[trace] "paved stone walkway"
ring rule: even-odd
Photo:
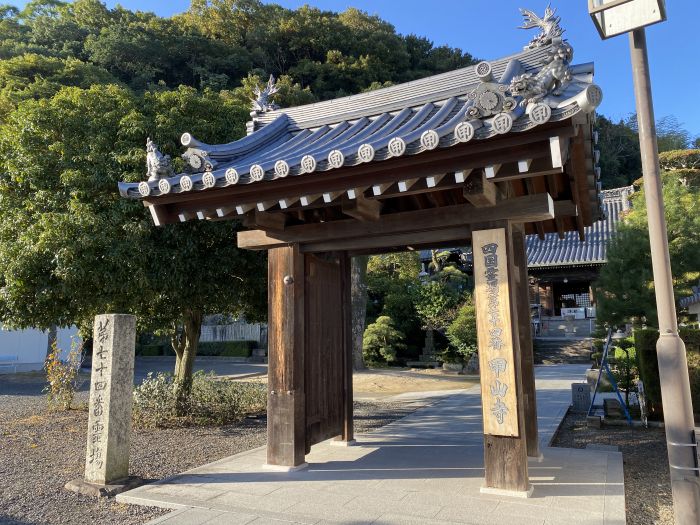
[[[308,469],[288,474],[269,472],[261,468],[265,460],[265,448],[259,448],[195,469],[181,475],[130,491],[117,497],[120,502],[159,506],[178,510],[152,522],[167,525],[268,524],[285,525],[291,523],[315,524],[328,523],[389,525],[394,524],[448,524],[452,523],[513,525],[606,524],[625,525],[622,458],[619,452],[549,448],[543,448],[544,460],[530,460],[529,472],[534,491],[532,498],[524,499],[479,494],[483,479],[483,449],[479,389],[475,388],[445,397],[407,417],[371,433],[358,436],[358,445],[354,447],[336,447],[327,442],[315,446],[307,457]],[[548,446],[570,402],[570,383],[581,378],[584,368],[576,364],[536,368],[541,443]]]

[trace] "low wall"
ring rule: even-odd
[[[595,330],[595,318],[567,321],[564,317],[557,316],[555,317],[543,317],[540,322],[539,331],[536,336],[539,337],[565,337],[569,336],[578,337],[589,337],[591,333]],[[568,330],[574,330],[571,332]]]
[[[7,362],[3,359],[0,363],[0,374],[6,373],[42,370],[47,353],[48,341],[48,332],[33,329],[19,330],[6,330],[0,326],[0,357],[17,356],[17,361]],[[57,329],[57,345],[62,353],[62,357],[66,357],[71,347],[71,339],[75,338],[78,344],[80,343],[76,327]]]

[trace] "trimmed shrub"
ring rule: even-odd
[[[664,170],[700,170],[700,149],[690,149],[688,150],[678,150],[666,151],[659,154],[660,167]]]
[[[635,330],[635,344],[641,379],[643,380],[650,408],[650,413],[658,417],[662,417],[661,394],[656,347],[656,342],[659,336],[658,330]],[[686,346],[686,353],[688,364],[690,385],[693,401],[694,413],[700,413],[700,330],[690,329],[681,329],[680,334]]]
[[[143,345],[138,345],[137,348],[136,355],[143,356],[160,356],[165,355],[165,344],[145,344]]]
[[[634,331],[634,336],[635,346],[639,369],[639,375],[644,384],[645,393],[647,397],[650,414],[658,417],[662,417],[661,399],[661,394],[656,346],[659,335],[658,331],[653,329],[640,329]]]
[[[477,339],[476,314],[472,296],[470,295],[463,305],[459,309],[457,315],[447,329],[447,336],[451,344],[457,351],[462,362],[468,361],[471,356],[477,353]]]
[[[230,423],[251,414],[259,414],[265,412],[267,401],[267,388],[265,384],[232,381],[217,379],[212,375],[199,371],[193,374],[191,393],[184,403],[184,415],[178,416],[176,408],[177,404],[175,382],[171,374],[159,373],[154,376],[151,372],[141,384],[133,389],[133,422],[136,427],[170,427],[195,425],[199,426]]]
[[[366,328],[363,338],[363,356],[366,363],[372,366],[387,364],[396,360],[397,351],[405,347],[404,342],[404,334],[395,328],[390,317],[386,316],[379,316],[377,320]]]
[[[700,329],[692,329],[684,328],[679,332],[686,346],[690,385],[694,412],[700,415]]]
[[[700,329],[684,328],[680,328],[680,335],[686,346],[687,352],[695,352],[700,353]]]
[[[700,413],[700,353],[696,351],[687,351],[687,357],[691,392],[693,408],[695,414]]]
[[[250,357],[253,349],[257,348],[257,342],[253,341],[219,341],[215,342],[199,342],[198,355],[203,356],[241,357]]]

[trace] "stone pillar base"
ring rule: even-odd
[[[482,486],[480,490],[481,494],[487,494],[491,495],[500,496],[522,498],[528,498],[532,495],[534,488],[531,484],[527,491],[523,491],[509,490],[490,487]]]
[[[115,481],[109,484],[104,485],[85,481],[82,477],[68,482],[64,487],[67,490],[88,496],[100,498],[103,497],[113,497],[120,493],[130,490],[146,483],[142,478],[135,476],[130,477]]]
[[[353,439],[348,441],[344,440],[330,440],[329,442],[330,446],[339,447],[348,447],[355,446],[357,442],[355,441],[357,440]]]
[[[266,463],[261,467],[265,470],[276,472],[288,473],[303,470],[308,467],[308,463],[303,463],[299,465],[295,466],[274,465]]]

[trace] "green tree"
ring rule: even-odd
[[[597,116],[596,126],[599,139],[597,147],[600,151],[601,180],[603,187],[607,189],[629,185],[641,176],[641,160],[639,146],[639,141],[636,131],[624,120],[615,123],[603,116]]]
[[[423,327],[427,330],[444,330],[457,314],[457,308],[461,301],[466,288],[467,276],[453,266],[449,266],[433,275],[429,281],[423,283],[419,290],[416,309],[423,323]]]
[[[623,219],[618,228],[618,232],[609,245],[607,255],[608,262],[603,268],[596,284],[599,320],[615,325],[630,321],[639,323],[645,319],[648,325],[655,326],[657,322],[644,192],[643,188],[632,196],[632,209]],[[669,171],[663,174],[663,196],[666,213],[669,247],[676,297],[690,294],[690,286],[695,283],[700,275],[698,265],[700,258],[700,188],[683,183],[687,177],[680,172]]]
[[[175,152],[178,133],[186,128],[206,141],[226,141],[241,135],[247,110],[212,92],[199,93],[192,88],[155,92],[139,98],[125,88],[111,85],[87,89],[63,88],[50,99],[22,101],[0,129],[0,318],[4,324],[17,327],[79,324],[86,333],[95,314],[106,312],[136,313],[141,327],[170,335],[177,355],[176,375],[184,396],[188,390],[203,315],[213,313],[245,314],[253,318],[263,316],[265,299],[264,259],[257,252],[237,251],[233,239],[238,224],[229,222],[194,222],[157,229],[142,204],[119,197],[115,186],[121,180],[135,181],[143,178],[145,136],[150,136],[161,143],[165,151]]]
[[[110,84],[117,83],[116,79],[102,68],[71,58],[64,59],[29,53],[4,60],[0,60],[0,123],[4,121],[6,117],[14,108],[19,101],[31,98],[39,99],[51,97],[64,86],[75,86],[85,88],[98,84]]]
[[[419,254],[415,252],[407,252],[369,257],[367,272],[368,304],[367,312],[368,316],[367,322],[371,323],[380,315],[390,316],[395,325],[406,337],[407,347],[417,355],[419,347],[422,343],[421,324],[415,308],[417,290],[420,285],[419,277],[420,265]]]
[[[385,364],[396,360],[397,351],[405,347],[403,341],[405,335],[395,328],[390,317],[386,316],[379,316],[377,320],[366,328],[363,338],[363,354],[365,362],[371,365]]]
[[[477,340],[476,311],[472,294],[467,294],[466,301],[459,307],[455,319],[451,322],[447,328],[447,336],[450,343],[457,351],[461,357],[465,361],[477,352],[478,347]]]

